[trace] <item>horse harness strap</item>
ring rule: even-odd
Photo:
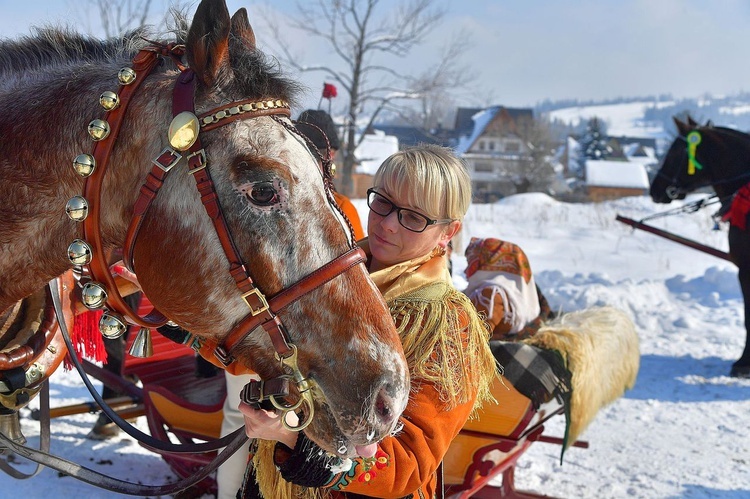
[[[277,345],[277,341],[281,342],[285,336],[283,329],[276,333],[275,329],[283,326],[275,314],[303,295],[324,284],[356,265],[366,261],[366,256],[363,250],[358,247],[347,252],[284,290],[263,304],[263,308],[256,310],[255,314],[251,313],[233,329],[224,341],[223,345],[216,348],[215,355],[223,364],[228,365],[232,360],[230,352],[249,334],[258,326],[262,326],[269,334],[278,353],[283,355],[280,349],[285,345]],[[289,349],[288,343],[284,343]]]
[[[145,80],[146,76],[156,67],[160,54],[154,49],[140,51],[133,59],[133,66],[128,74],[117,75],[121,82],[117,96],[120,103],[107,111],[103,121],[107,131],[101,139],[96,141],[92,152],[94,171],[85,179],[83,195],[88,204],[89,214],[83,221],[83,232],[84,240],[91,245],[91,258],[88,264],[91,277],[94,281],[104,283],[107,290],[107,303],[109,307],[143,327],[155,327],[165,324],[167,319],[156,310],[143,319],[130,308],[118,291],[107,262],[101,238],[100,225],[100,203],[102,187],[107,166],[129,104],[133,96]],[[176,57],[172,52],[177,47],[165,47],[162,51],[166,54]]]

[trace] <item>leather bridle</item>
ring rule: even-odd
[[[245,100],[224,105],[195,117],[194,112],[195,73],[181,64],[184,47],[176,44],[154,45],[140,51],[133,60],[132,72],[120,77],[119,104],[107,110],[103,125],[109,128],[108,134],[95,142],[92,157],[95,167],[85,180],[83,196],[88,208],[88,214],[83,221],[83,241],[90,256],[78,269],[85,284],[103,288],[108,310],[105,315],[113,316],[124,325],[125,321],[147,328],[163,326],[168,320],[158,309],[143,317],[130,308],[121,296],[110,272],[102,241],[100,225],[100,201],[104,175],[129,102],[142,83],[155,67],[161,57],[171,58],[180,70],[173,92],[173,126],[178,116],[190,113],[196,121],[193,140],[183,148],[167,147],[153,161],[153,166],[140,190],[123,246],[123,258],[126,265],[133,271],[133,252],[140,228],[168,174],[186,154],[188,173],[193,175],[204,206],[213,224],[229,264],[229,271],[250,311],[214,350],[216,358],[226,366],[233,361],[232,351],[257,327],[262,327],[270,337],[285,376],[291,376],[297,384],[300,400],[294,405],[271,401],[285,412],[296,409],[303,403],[308,406],[307,419],[291,429],[301,430],[312,421],[313,407],[309,381],[300,374],[296,360],[296,348],[291,342],[284,326],[277,313],[299,298],[366,260],[364,252],[350,241],[350,249],[330,262],[269,299],[256,286],[234,243],[209,172],[206,154],[201,143],[199,132],[207,132],[236,120],[268,116],[295,133],[296,129],[286,124],[282,117],[290,117],[289,104],[280,99]],[[330,190],[330,181],[324,168],[323,177],[329,203],[337,209]]]

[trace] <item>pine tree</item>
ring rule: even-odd
[[[608,139],[606,134],[606,130],[605,126],[597,117],[593,117],[588,121],[585,132],[580,141],[580,161],[581,171],[585,171],[585,161],[590,159],[595,160],[603,160],[610,156],[612,152],[611,148],[607,144]]]

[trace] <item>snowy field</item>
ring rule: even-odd
[[[616,222],[617,213],[636,220],[667,208],[655,205],[646,198],[630,198],[599,204],[561,204],[540,193],[512,196],[492,205],[473,205],[466,221],[466,230],[453,259],[458,287],[464,282],[460,275],[466,264],[461,254],[470,236],[503,238],[521,246],[528,255],[538,283],[554,307],[567,312],[605,303],[622,309],[635,320],[641,343],[641,368],[635,388],[601,412],[581,437],[590,443],[590,449],[569,448],[562,466],[559,462],[560,447],[536,442],[519,462],[515,480],[520,488],[564,498],[704,498],[740,499],[750,497],[750,381],[727,378],[731,363],[740,355],[745,340],[741,297],[734,267],[727,262]],[[165,463],[127,437],[99,443],[84,439],[96,416],[86,414],[54,420],[52,452],[107,474],[147,484],[160,484],[174,477]],[[110,497],[114,496],[47,469],[30,480],[18,481],[3,475],[0,479],[2,497]],[[726,228],[714,232],[710,211],[652,220],[655,225],[726,251]],[[86,400],[85,388],[75,374],[58,371],[52,378],[53,406]],[[21,426],[31,446],[38,446],[38,428],[25,411]],[[554,434],[563,435],[563,417],[555,418],[549,426]],[[354,201],[366,221],[364,200]],[[19,460],[20,469],[29,473],[34,467]]]

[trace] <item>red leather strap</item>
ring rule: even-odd
[[[276,314],[305,294],[317,288],[357,265],[366,262],[366,255],[361,248],[355,247],[303,278],[273,297],[268,302],[270,312],[273,320],[264,322],[265,316],[258,315],[254,316],[248,315],[233,329],[224,341],[216,350],[216,357],[225,364],[231,363],[231,351],[249,334],[260,325],[268,332],[269,328],[274,329],[278,321]],[[276,343],[273,343],[278,353],[282,353]]]
[[[101,191],[109,160],[123,122],[125,114],[132,97],[158,62],[159,54],[151,50],[141,50],[134,59],[132,68],[136,73],[136,80],[128,85],[121,85],[118,91],[120,106],[106,113],[103,119],[109,123],[110,133],[105,139],[95,142],[93,150],[96,166],[94,172],[85,180],[83,194],[89,205],[89,214],[83,222],[83,238],[92,248],[92,257],[89,267],[92,278],[96,281],[105,284],[108,296],[107,302],[109,307],[138,325],[151,328],[163,325],[167,320],[161,313],[155,310],[147,316],[142,318],[128,306],[120,294],[110,271],[103,247],[100,229]]]
[[[134,206],[133,217],[130,222],[123,247],[123,261],[128,269],[135,273],[133,257],[134,248],[140,228],[151,205],[163,184],[169,171],[179,162],[183,156],[170,148],[166,148],[153,162],[153,167],[140,191],[139,197]],[[173,92],[173,101],[172,110],[174,116],[184,111],[193,111],[194,105],[195,73],[189,69],[182,72],[177,78]]]

